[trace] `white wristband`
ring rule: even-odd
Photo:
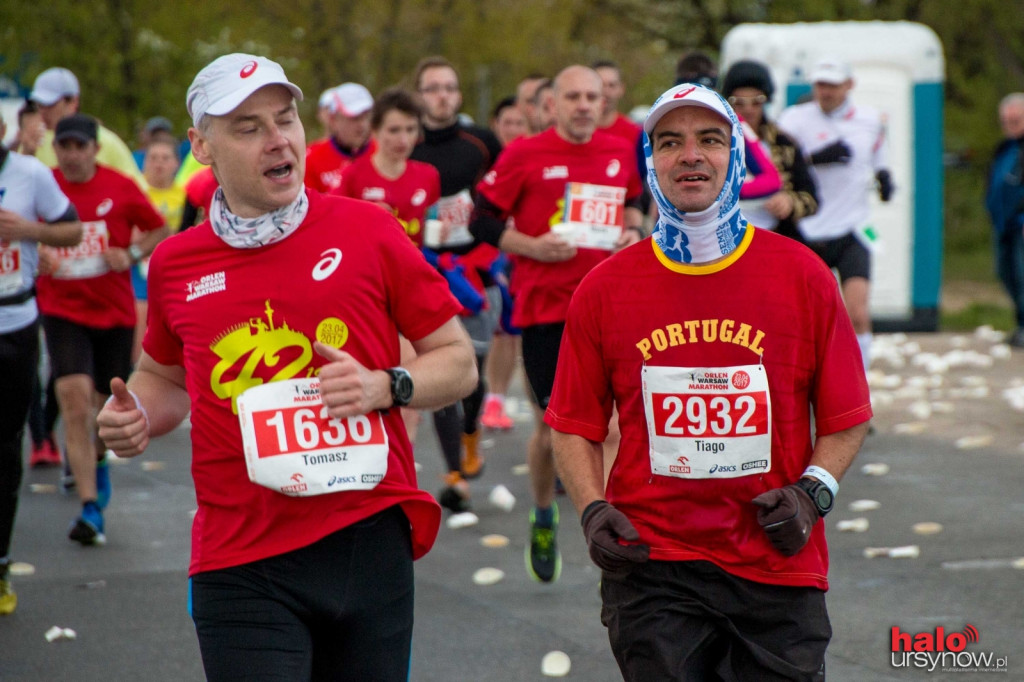
[[[822,482],[832,492],[833,497],[837,496],[839,487],[838,481],[826,470],[821,467],[812,465],[807,467],[801,476],[811,476]]]

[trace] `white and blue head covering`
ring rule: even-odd
[[[729,254],[737,248],[744,236],[748,224],[739,211],[740,192],[745,176],[744,138],[738,117],[728,103],[715,91],[700,85],[689,83],[676,86],[662,94],[651,108],[644,123],[644,150],[646,158],[647,180],[659,211],[659,217],[651,237],[670,260],[685,264],[699,264],[709,262]],[[723,187],[716,199],[707,209],[699,212],[682,212],[668,201],[660,189],[653,161],[653,149],[650,136],[656,125],[666,113],[681,106],[702,106],[718,114],[731,123],[731,138],[729,167]]]

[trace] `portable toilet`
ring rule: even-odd
[[[728,32],[722,43],[720,71],[723,75],[732,63],[745,59],[759,60],[770,69],[777,93],[765,112],[774,121],[783,108],[810,96],[811,85],[806,78],[820,58],[835,57],[847,61],[852,66],[854,86],[849,95],[856,104],[869,106],[881,112],[887,121],[888,160],[895,188],[891,201],[883,204],[872,191],[872,223],[878,238],[872,259],[870,306],[876,331],[934,331],[938,328],[942,262],[943,226],[943,99],[944,59],[940,40],[930,28],[913,22],[852,21],[785,24],[740,24]]]

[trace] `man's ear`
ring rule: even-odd
[[[207,137],[195,127],[190,127],[187,133],[191,146],[191,151],[197,161],[204,165],[211,165],[212,161],[209,150]]]

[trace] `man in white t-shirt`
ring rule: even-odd
[[[0,147],[0,374],[3,378],[3,389],[0,393],[0,615],[12,613],[18,602],[8,580],[9,550],[22,475],[22,439],[37,369],[39,349],[39,315],[35,297],[35,278],[38,267],[38,243],[56,246],[73,246],[81,240],[82,230],[76,211],[59,187],[52,173],[37,159],[12,152]],[[5,136],[5,125],[0,120],[0,140]]]
[[[877,189],[881,201],[888,202],[892,194],[893,186],[885,155],[885,120],[876,110],[854,104],[848,94],[853,88],[852,70],[848,64],[838,59],[828,58],[819,62],[811,73],[814,101],[787,108],[779,117],[778,126],[797,141],[807,155],[818,187],[819,211],[802,219],[798,226],[806,243],[839,273],[843,297],[857,337],[865,367],[870,363],[871,321],[869,307],[870,260],[873,237],[870,227],[869,193]]]

